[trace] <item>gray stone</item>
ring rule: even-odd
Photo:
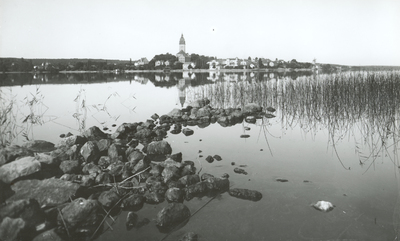
[[[100,173],[102,172],[98,165],[97,165],[93,163],[87,163],[82,169],[82,173],[85,174],[87,174],[95,177]]]
[[[90,141],[97,141],[102,139],[106,139],[107,138],[107,134],[106,134],[102,131],[96,126],[92,126],[83,133],[84,136]]]
[[[49,152],[54,150],[55,149],[55,145],[52,143],[47,141],[41,140],[30,140],[32,141],[28,141],[21,146],[24,147],[33,152]]]
[[[55,232],[55,228],[48,230],[41,233],[34,238],[33,241],[63,241],[63,239]]]
[[[181,110],[176,108],[174,109],[167,114],[169,116],[173,118],[177,118],[182,116],[183,114]]]
[[[172,149],[169,143],[168,142],[163,140],[164,141],[156,141],[149,143],[149,145],[147,147],[147,154],[150,155],[168,155],[172,153]]]
[[[33,179],[35,180],[22,180],[15,183],[10,188],[16,193],[7,200],[11,201],[24,199],[31,198],[36,199],[39,203],[41,207],[48,206],[56,206],[60,204],[64,203],[75,197],[81,185],[74,183],[57,179],[51,179],[39,180]]]
[[[143,206],[145,198],[140,194],[133,194],[129,196],[122,201],[121,207],[127,210],[133,209],[137,210],[141,208]]]
[[[98,200],[105,208],[109,209],[113,207],[121,198],[117,193],[112,190],[110,190],[102,192],[98,198]]]
[[[65,160],[67,161],[62,161],[59,167],[63,173],[72,174],[78,174],[80,171],[80,166],[79,161],[75,160]]]
[[[100,152],[98,147],[95,142],[89,141],[82,146],[80,152],[86,162],[92,162],[97,163],[100,156]]]
[[[194,134],[194,131],[192,129],[188,128],[184,128],[183,127],[182,132],[185,136],[189,136]]]
[[[163,194],[156,192],[152,192],[150,193],[146,193],[144,196],[145,203],[152,204],[158,204],[164,202],[164,194]]]
[[[178,188],[169,188],[165,193],[165,199],[169,202],[183,202],[184,198],[184,196],[185,192],[182,190]]]
[[[144,154],[139,150],[138,149],[134,149],[134,150],[130,152],[127,158],[128,162],[130,162],[134,165],[135,165],[141,160],[144,158]]]
[[[195,174],[193,175],[187,175],[180,178],[179,181],[185,186],[187,186],[200,182],[200,178],[199,175]]]
[[[179,173],[180,173],[179,169],[177,167],[173,166],[167,166],[169,167],[165,167],[162,172],[161,175],[163,178],[164,183],[167,183],[172,180],[177,179],[180,177]]]
[[[8,184],[17,179],[18,178],[30,175],[40,171],[41,170],[41,166],[40,162],[35,159],[35,157],[25,157],[23,158],[22,158],[6,164],[0,167],[0,180]]]
[[[26,148],[18,146],[19,145],[12,145],[4,148],[0,148],[0,166],[13,161],[18,158],[23,157],[30,156],[34,156],[34,153]]]
[[[9,241],[16,241],[21,240],[21,236],[24,234],[25,222],[23,219],[19,218],[14,219],[9,217],[5,217],[0,224],[0,240]]]
[[[260,192],[253,190],[237,188],[234,188],[229,190],[229,194],[234,197],[242,199],[254,201],[258,201],[261,200],[262,196],[262,195]]]

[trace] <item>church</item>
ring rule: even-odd
[[[177,56],[179,62],[183,63],[183,69],[185,70],[189,69],[189,65],[192,65],[190,66],[194,67],[192,62],[190,62],[191,60],[190,54],[186,53],[186,45],[185,40],[182,33],[180,40],[179,41],[179,51],[176,55],[176,58]]]

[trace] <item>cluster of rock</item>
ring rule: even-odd
[[[135,214],[144,204],[157,204],[165,201],[169,202],[156,216],[156,224],[161,232],[167,232],[177,224],[181,224],[189,220],[191,213],[184,203],[194,197],[207,195],[211,196],[227,191],[231,196],[254,201],[259,201],[262,197],[260,192],[244,189],[230,189],[229,175],[218,177],[205,173],[200,176],[196,171],[195,162],[182,160],[182,153],[173,154],[170,144],[164,140],[168,131],[174,125],[173,131],[178,130],[183,120],[187,124],[209,123],[215,121],[229,125],[241,121],[249,114],[261,114],[261,107],[251,104],[242,110],[214,110],[208,105],[208,101],[203,99],[198,101],[191,107],[162,116],[154,115],[146,122],[125,123],[118,127],[114,134],[106,134],[97,127],[91,127],[81,135],[74,135],[66,137],[57,145],[44,141],[30,141],[22,146],[9,146],[0,149],[0,240],[59,240],[77,237],[93,238],[100,233],[105,218],[111,211],[120,209],[132,211],[127,216],[127,228],[138,228],[149,223],[149,219],[139,220]],[[181,131],[186,135],[194,134],[188,127]],[[141,143],[142,149],[138,148]]]

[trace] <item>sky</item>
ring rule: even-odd
[[[400,0],[215,0],[42,0],[0,0],[0,57],[35,58],[92,58],[134,60],[145,57],[151,60],[155,55],[168,53],[175,54],[179,51],[179,40],[182,33],[186,42],[186,52],[221,58],[237,58],[259,57],[289,61],[295,59],[300,62],[310,62],[315,58],[317,62],[348,65],[393,65],[400,66]]]

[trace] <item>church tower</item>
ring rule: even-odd
[[[186,52],[185,47],[185,40],[182,33],[179,43],[179,53],[181,51]]]

